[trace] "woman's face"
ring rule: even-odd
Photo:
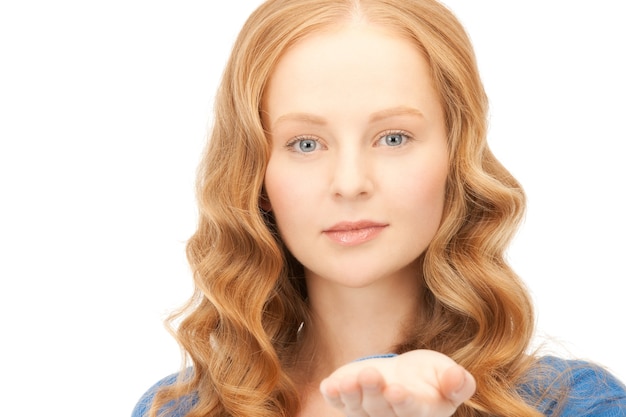
[[[332,31],[317,33],[300,41],[285,53],[272,74],[263,101],[264,123],[269,132],[272,150],[265,177],[265,186],[281,237],[292,254],[303,264],[307,280],[314,279],[350,287],[362,287],[383,279],[415,279],[418,269],[417,260],[430,243],[441,221],[448,168],[447,138],[442,107],[432,84],[427,63],[413,43],[377,27],[355,22]]]

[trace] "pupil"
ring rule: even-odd
[[[310,140],[304,140],[300,142],[300,149],[303,151],[310,151],[314,149],[315,145],[314,141]]]
[[[400,144],[402,139],[401,136],[402,135],[397,134],[387,135],[387,143],[390,145],[395,145]]]

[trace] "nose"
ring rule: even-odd
[[[354,150],[347,150],[338,154],[335,158],[331,183],[331,192],[335,198],[352,199],[366,198],[372,193],[373,187],[373,174],[371,164],[367,157],[362,151]]]

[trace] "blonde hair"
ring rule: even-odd
[[[283,246],[271,216],[259,209],[270,148],[261,120],[261,101],[267,80],[284,51],[300,39],[316,31],[356,18],[389,28],[413,40],[429,62],[433,81],[443,103],[449,140],[450,168],[445,209],[441,227],[422,258],[428,317],[418,320],[409,338],[397,348],[398,353],[417,348],[433,349],[448,355],[471,372],[477,380],[477,395],[457,410],[456,416],[516,415],[541,416],[517,392],[535,361],[527,352],[534,325],[533,308],[526,289],[506,262],[504,252],[523,215],[526,200],[519,184],[493,156],[486,144],[487,100],[478,73],[472,46],[462,26],[449,10],[434,0],[271,0],[258,7],[240,31],[216,98],[214,125],[198,176],[199,227],[188,243],[188,258],[194,274],[195,292],[187,307],[171,319],[183,318],[174,335],[193,363],[193,375],[159,391],[151,411],[151,417],[169,401],[194,393],[197,401],[188,416],[294,416],[300,408],[298,389],[287,373],[298,351],[297,329],[300,323],[308,321],[303,278],[297,262]]]

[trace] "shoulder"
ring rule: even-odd
[[[608,371],[600,366],[588,362],[577,360],[567,360],[551,356],[547,356],[540,359],[533,371],[531,381],[524,387],[524,391],[532,396],[540,409],[546,416],[555,414],[561,417],[613,417],[626,416],[626,386]]]
[[[141,397],[135,406],[131,415],[131,417],[147,417],[157,392],[163,388],[173,386],[177,381],[181,375],[179,372],[168,376],[160,380],[147,390]],[[195,402],[195,397],[187,396],[176,401],[172,401],[163,407],[158,415],[160,417],[184,417],[191,409]],[[186,374],[188,377],[190,374]]]

